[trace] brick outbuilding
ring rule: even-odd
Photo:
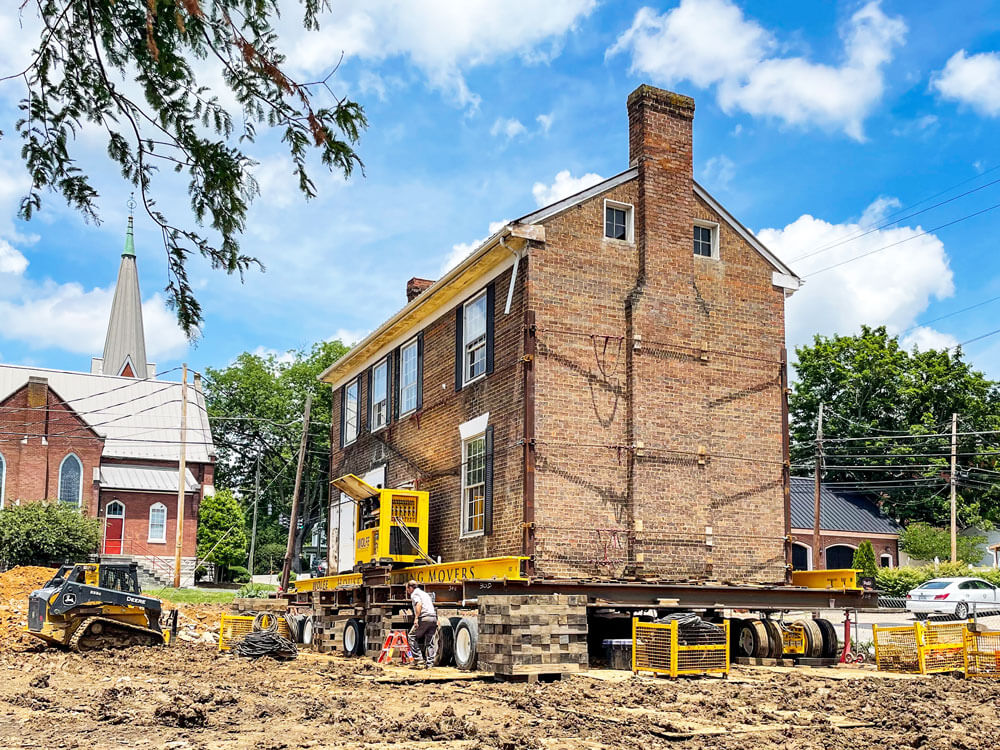
[[[384,486],[416,486],[431,492],[430,554],[448,560],[524,554],[538,576],[637,576],[777,582],[785,579],[790,558],[785,394],[784,301],[801,283],[793,273],[692,178],[692,98],[642,85],[628,97],[628,168],[593,187],[510,222],[432,285],[409,284],[407,305],[320,376],[334,388],[331,475],[352,472]],[[332,498],[332,568],[344,570],[353,566],[354,505],[349,497]]]

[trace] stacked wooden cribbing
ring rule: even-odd
[[[312,650],[321,653],[337,653],[342,652],[344,623],[354,614],[352,609],[343,614],[339,613],[336,608],[323,607],[318,614],[314,610],[313,621]]]
[[[256,598],[237,598],[232,601],[231,609],[234,614],[245,615],[254,614],[262,612],[275,613],[283,613],[288,611],[288,601],[283,598],[270,598],[266,599]]]
[[[527,676],[573,672],[586,668],[588,661],[586,595],[539,595],[479,596],[479,624],[478,663],[480,669],[493,672],[501,676]]]

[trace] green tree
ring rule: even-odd
[[[81,562],[97,551],[100,538],[101,527],[100,520],[86,517],[75,507],[54,501],[25,503],[0,510],[0,560],[9,566],[22,565],[42,565]]]
[[[872,544],[869,540],[864,540],[855,551],[852,562],[852,568],[861,571],[860,575],[867,577],[875,577],[878,570],[875,554]]]
[[[934,527],[925,523],[916,522],[906,527],[900,535],[900,548],[915,560],[931,561],[936,558],[942,561],[949,561],[951,553],[950,529]],[[987,537],[980,535],[959,535],[957,539],[957,557],[960,562],[975,564],[982,558],[982,547]]]
[[[903,521],[921,521],[936,525],[946,524],[949,517],[947,482],[949,472],[951,413],[960,414],[958,518],[963,527],[1000,523],[1000,486],[996,482],[1000,445],[995,434],[983,434],[1000,428],[1000,388],[964,360],[960,349],[906,352],[884,327],[865,328],[856,336],[815,336],[812,345],[796,348],[796,378],[789,400],[792,462],[795,475],[812,475],[819,404],[824,404],[824,481],[862,488],[874,495],[889,514]]]
[[[32,184],[20,207],[21,218],[29,219],[40,209],[45,188],[59,194],[88,220],[98,221],[97,192],[77,161],[78,135],[86,126],[103,134],[108,156],[137,190],[142,208],[163,232],[169,275],[167,289],[184,332],[192,336],[201,321],[201,310],[189,282],[185,266],[192,252],[205,256],[213,267],[242,274],[259,261],[240,252],[239,237],[244,228],[249,205],[259,192],[252,173],[255,163],[243,147],[256,141],[258,125],[276,129],[289,152],[300,191],[309,199],[317,192],[307,168],[312,153],[325,168],[348,177],[361,162],[353,147],[367,123],[361,105],[333,94],[329,84],[334,69],[320,82],[299,82],[285,72],[274,25],[279,15],[279,0],[27,0],[17,4],[21,14],[34,13],[42,22],[39,42],[24,70],[0,71],[0,81],[24,88],[20,117],[15,126]],[[185,222],[174,222],[157,204],[154,193],[171,194],[186,187],[192,215]],[[318,29],[320,12],[329,8],[329,0],[301,0],[304,27]],[[219,78],[239,111],[230,112],[206,84]]]
[[[330,417],[332,410],[332,390],[316,378],[350,349],[337,340],[315,344],[311,349],[290,351],[282,357],[243,353],[226,369],[207,368],[205,384],[206,399],[214,440],[219,452],[216,480],[218,486],[239,489],[245,512],[251,519],[255,474],[259,460],[261,493],[258,509],[257,551],[267,544],[280,544],[284,557],[305,399],[310,392],[313,396],[312,413],[303,478],[303,492],[294,545],[293,571],[302,572],[299,558],[302,547],[316,526],[325,527],[329,495]],[[259,569],[261,559],[259,553],[254,567]]]
[[[205,498],[200,505],[197,539],[199,561],[215,564],[216,581],[226,580],[229,569],[245,565],[248,545],[248,537],[245,518],[241,505],[230,490],[221,490],[214,495]]]

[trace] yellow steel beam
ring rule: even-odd
[[[530,558],[524,557],[496,557],[408,567],[394,570],[390,574],[391,584],[402,584],[411,579],[424,583],[446,583],[470,580],[507,580],[520,581],[527,580],[522,571],[523,563]],[[294,591],[299,592],[329,590],[362,585],[362,577],[360,573],[350,573],[295,581]]]
[[[857,581],[857,575],[860,571],[852,569],[817,569],[819,570],[797,571],[792,571],[792,585],[800,587],[818,589],[829,589],[860,590]]]

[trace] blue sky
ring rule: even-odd
[[[165,255],[151,222],[137,216],[136,238],[150,355],[164,370],[186,359],[193,367],[224,366],[242,351],[283,351],[331,337],[358,339],[403,305],[405,281],[412,276],[434,278],[490,233],[490,223],[511,219],[627,168],[626,96],[643,81],[695,97],[695,177],[807,280],[787,307],[789,344],[800,344],[816,333],[852,333],[863,323],[887,325],[910,345],[950,346],[999,328],[1000,299],[943,319],[937,318],[1000,295],[999,209],[1000,172],[1000,3],[974,0],[959,3],[903,2],[754,3],[707,0],[656,3],[571,0],[446,3],[446,1],[336,3],[316,34],[296,29],[297,3],[288,3],[282,26],[291,72],[315,80],[345,52],[333,86],[364,104],[371,124],[358,147],[366,169],[349,180],[316,172],[320,196],[309,203],[296,196],[287,158],[274,137],[264,135],[253,149],[263,194],[252,210],[243,250],[261,258],[268,272],[251,272],[243,284],[195,262],[191,268],[206,316],[198,345],[188,347],[164,305]],[[25,182],[12,125],[21,89],[12,81],[0,89],[0,284],[0,361],[83,370],[100,351],[123,239],[129,188],[105,160],[99,133],[83,132],[77,147],[101,194],[102,226],[90,226],[50,195],[39,217],[26,225],[15,217]],[[35,20],[6,10],[0,18],[0,75],[16,68],[29,54]],[[1000,334],[966,346],[969,359],[1000,380]],[[157,198],[170,210],[184,210],[186,195],[166,182]],[[918,215],[908,215],[972,189],[976,191]]]

